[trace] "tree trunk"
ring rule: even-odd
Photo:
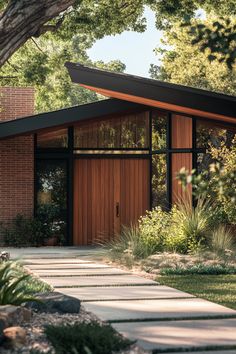
[[[49,30],[53,30],[53,26],[44,26],[46,23],[54,18],[74,4],[75,0],[9,0],[9,4],[5,10],[0,16],[0,67],[7,61],[16,50],[24,44],[27,40],[33,36],[39,36]],[[58,28],[56,24],[54,28]]]

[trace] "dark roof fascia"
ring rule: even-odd
[[[50,128],[68,125],[81,121],[124,112],[131,110],[136,110],[145,109],[146,106],[116,99],[108,99],[104,100],[60,110],[38,114],[36,115],[20,118],[10,121],[0,123],[0,139],[26,134],[30,134],[42,129]]]
[[[156,80],[125,74],[110,72],[103,70],[88,67],[78,64],[67,62],[65,65],[69,72],[72,81],[81,84],[131,95],[180,106],[197,110],[236,118],[236,97],[194,88],[181,85],[167,83]]]

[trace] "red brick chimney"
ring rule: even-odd
[[[8,223],[18,214],[29,216],[33,215],[34,197],[34,146],[33,135],[29,135],[25,136],[20,136],[3,140],[0,140],[0,222]],[[34,114],[34,88],[12,87],[0,87],[0,121],[7,121]]]

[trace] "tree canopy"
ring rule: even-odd
[[[161,54],[162,58],[161,65],[159,66],[153,64],[150,69],[150,73],[152,77],[161,80],[200,88],[235,95],[236,93],[236,64],[234,64],[231,70],[224,61],[209,61],[207,56],[211,53],[209,49],[203,52],[200,50],[201,44],[199,43],[192,45],[191,40],[189,36],[187,27],[182,27],[180,22],[176,22],[170,29],[164,31],[161,48],[156,49],[156,54]],[[204,21],[207,27],[215,19],[211,17]]]
[[[120,33],[125,30],[143,31],[146,24],[143,15],[145,0],[39,0],[0,0],[0,67],[21,47],[32,37],[37,38],[48,32],[53,33],[55,37],[64,40],[71,40],[74,34],[89,34],[93,40],[99,39],[106,35]]]

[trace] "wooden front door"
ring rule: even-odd
[[[149,175],[149,160],[142,158],[110,159],[112,158],[92,158],[88,159],[79,159],[75,160],[74,175],[74,226],[73,231],[74,245],[86,245],[94,243],[98,241],[104,242],[110,240],[116,234],[120,232],[121,225],[129,225],[137,222],[138,218],[149,208],[149,186],[150,182]]]

